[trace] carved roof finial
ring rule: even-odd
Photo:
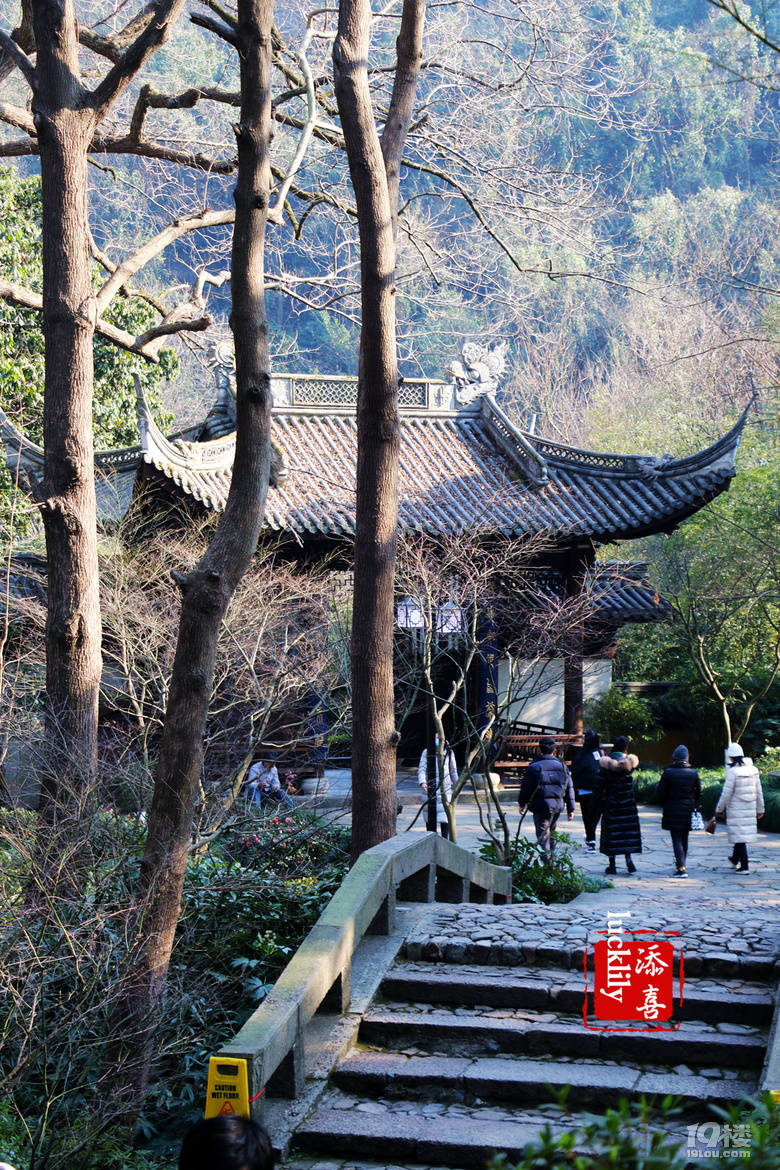
[[[457,360],[453,361],[448,371],[453,377],[456,399],[459,405],[465,405],[486,394],[493,394],[497,390],[500,377],[505,368],[506,341],[494,341],[487,344],[480,344],[473,342],[465,342],[461,351],[463,362]]]

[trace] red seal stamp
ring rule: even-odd
[[[675,1006],[682,1002],[683,982],[683,961],[678,932],[628,927],[623,920],[631,916],[631,911],[608,912],[608,923],[606,929],[599,931],[592,949],[594,977],[592,993],[587,985],[590,947],[585,952],[586,992],[584,1010],[584,1026],[603,1030],[677,1030],[680,1022],[673,1022]],[[594,1020],[589,1023],[588,1016],[591,1001]]]

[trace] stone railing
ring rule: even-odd
[[[431,832],[408,839],[400,835],[365,852],[353,866],[340,887],[259,1008],[218,1055],[227,1058],[248,1060],[250,1099],[266,1088],[271,1096],[294,1098],[302,1092],[305,1081],[304,1052],[304,1029],[318,1009],[341,1013],[349,1011],[352,955],[363,934],[389,934],[393,932],[396,901],[505,903],[511,900],[511,871],[491,864]],[[259,1116],[261,1105],[252,1106]]]

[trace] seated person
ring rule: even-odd
[[[275,756],[269,755],[267,760],[260,759],[250,767],[244,791],[244,797],[247,803],[251,803],[262,807],[272,804],[280,804],[289,809],[294,809],[295,805],[288,793],[282,789],[277,768],[274,762]]]

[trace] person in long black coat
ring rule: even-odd
[[[688,748],[681,744],[673,753],[671,766],[665,769],[659,781],[658,797],[663,809],[662,828],[668,830],[671,835],[676,869],[674,876],[678,878],[688,878],[686,865],[688,844],[692,813],[699,805],[701,797],[701,787],[698,772],[690,766]]]
[[[631,754],[619,759],[604,756],[600,761],[600,782],[598,794],[602,810],[599,852],[608,856],[609,864],[604,873],[613,874],[617,872],[615,862],[618,854],[624,854],[628,873],[634,873],[636,868],[631,855],[642,852],[641,833],[636,803],[633,790],[632,773],[639,765],[638,756]]]

